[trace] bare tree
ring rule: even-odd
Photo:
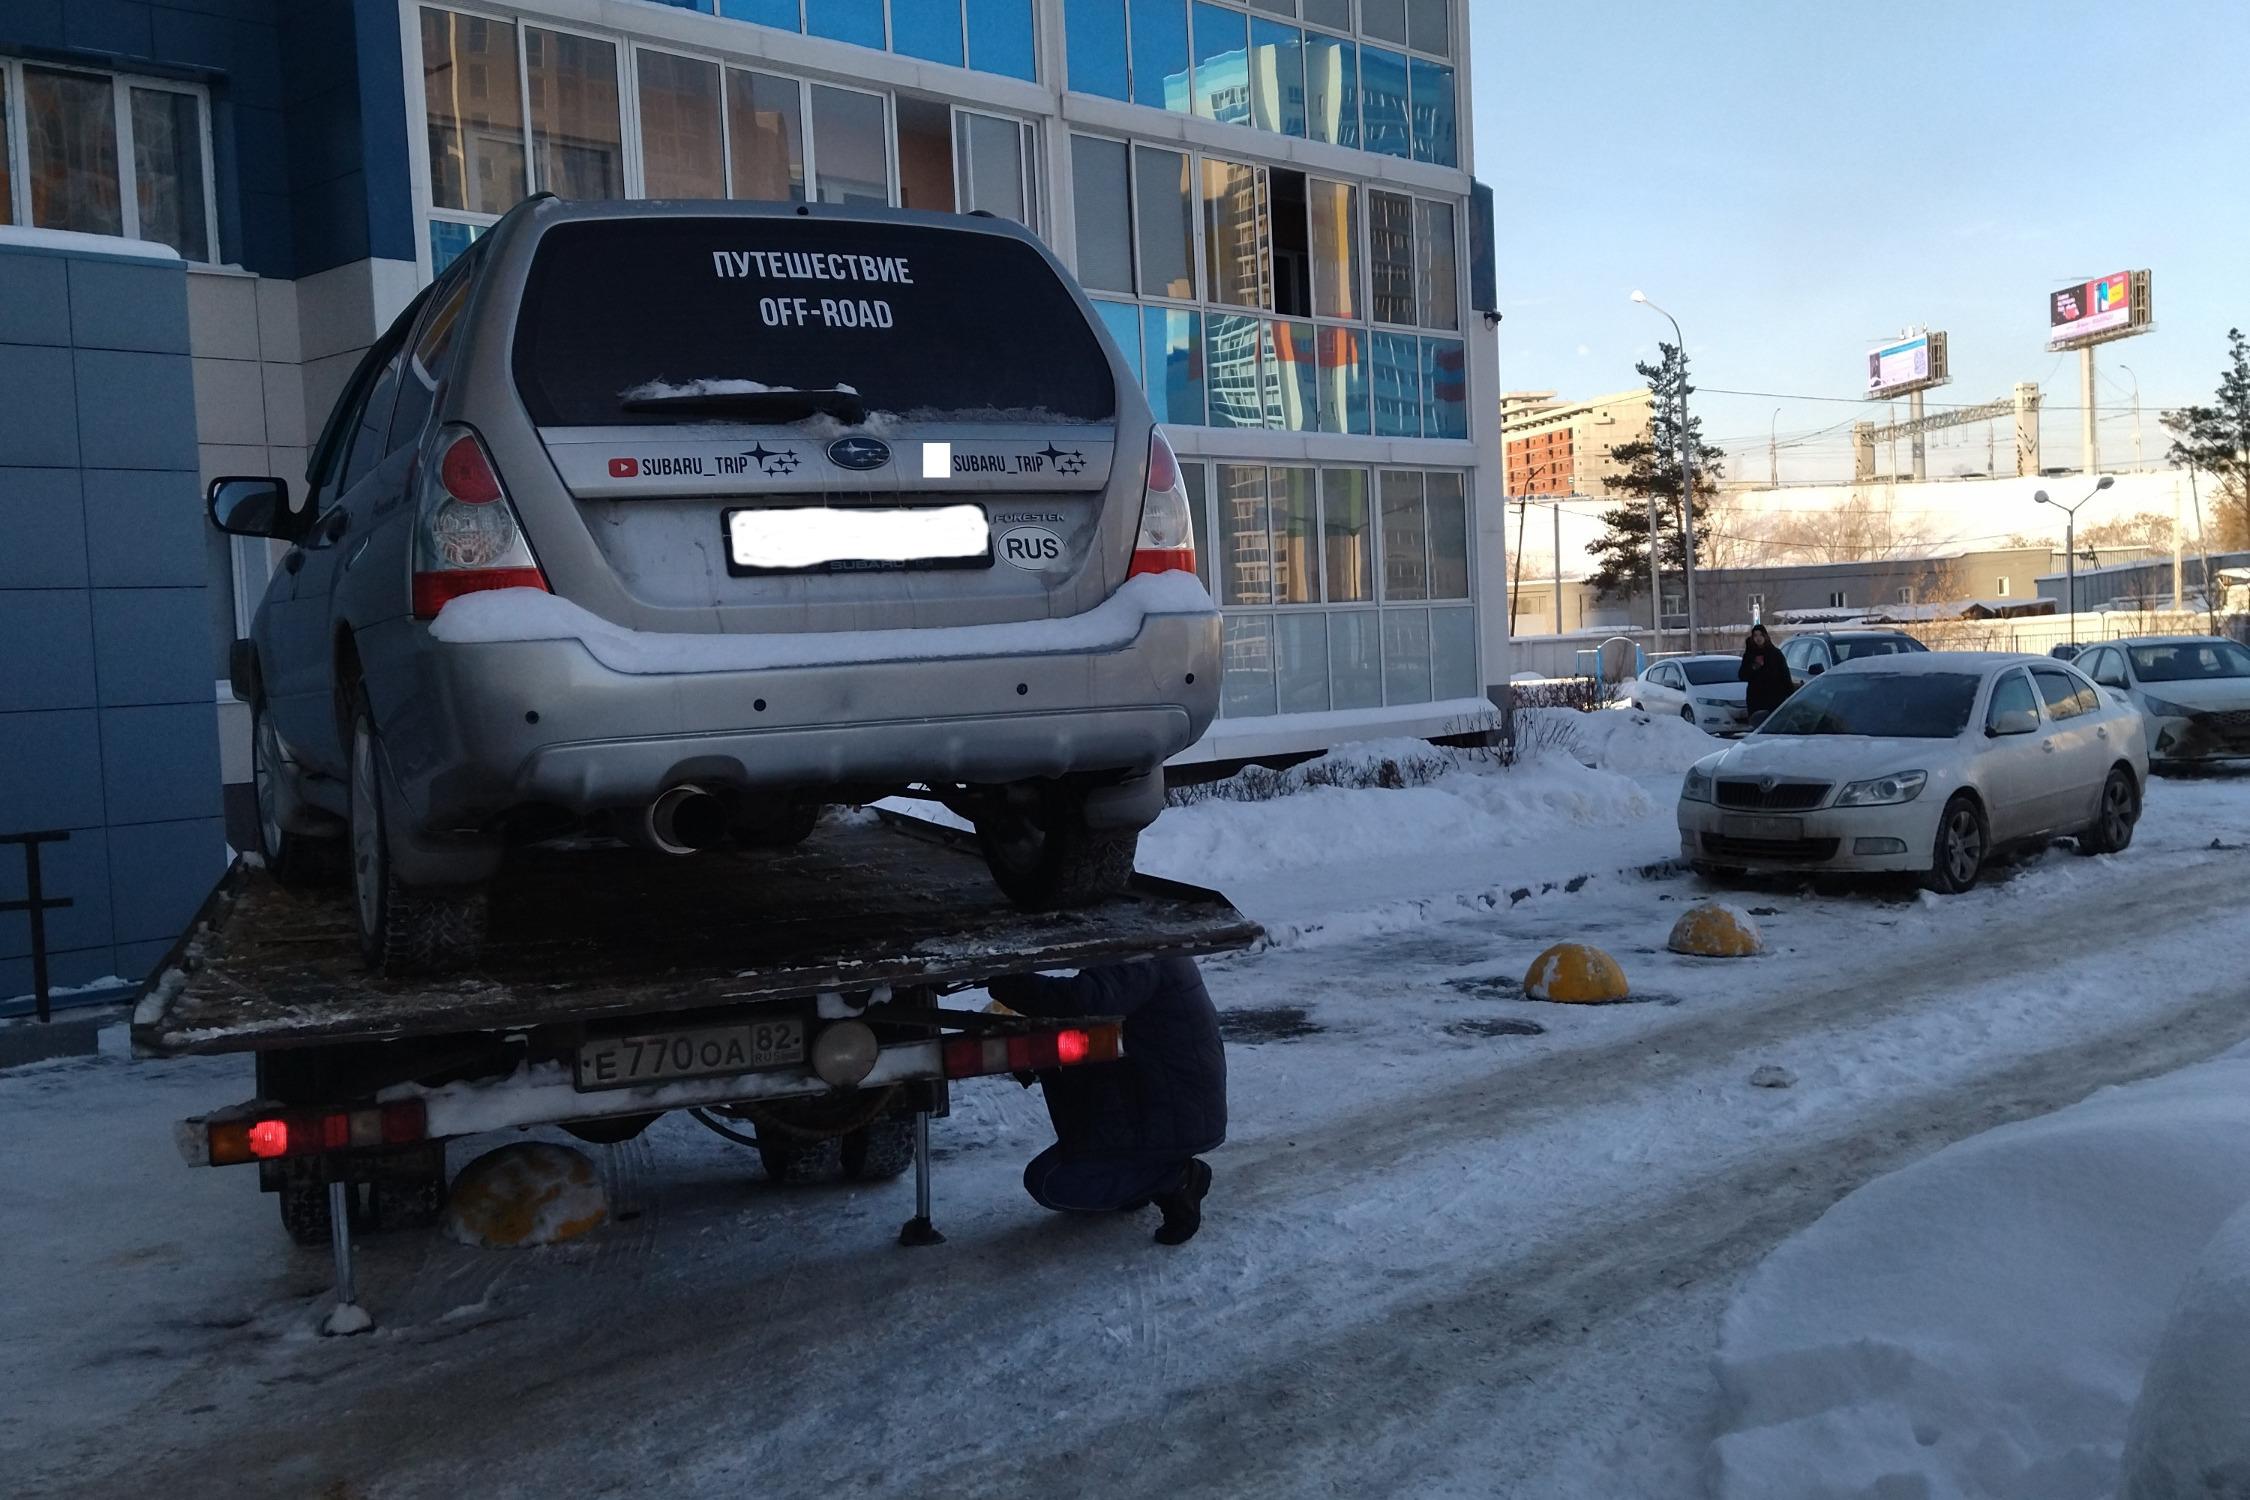
[[[1774,561],[1821,563],[1887,560],[1927,553],[1935,543],[1935,538],[1899,511],[1894,493],[1855,487],[1844,501],[1829,510],[1776,515],[1768,518],[1768,545]]]
[[[2127,549],[2168,552],[2173,544],[2174,526],[2171,516],[2153,512],[2141,512],[2078,528],[2077,538],[2081,548],[2108,551]]]

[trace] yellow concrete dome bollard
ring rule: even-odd
[[[1623,969],[1607,953],[1590,945],[1566,942],[1554,945],[1539,955],[1531,964],[1524,981],[1524,993],[1531,999],[1562,1003],[1606,1003],[1627,999],[1630,991]]]
[[[1762,937],[1756,925],[1746,913],[1725,903],[1712,902],[1699,905],[1682,914],[1672,930],[1667,944],[1671,951],[1686,955],[1717,958],[1733,958],[1759,955],[1764,949]]]
[[[492,1249],[562,1243],[591,1231],[606,1220],[606,1200],[600,1179],[589,1159],[578,1150],[546,1142],[519,1142],[500,1147],[472,1161],[457,1176],[449,1193],[447,1232],[460,1243]]]

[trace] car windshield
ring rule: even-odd
[[[1730,659],[1722,661],[1691,661],[1682,664],[1691,685],[1702,686],[1738,682],[1739,665]]]
[[[1969,674],[1881,672],[1835,672],[1816,678],[1775,711],[1762,728],[1764,737],[1821,735],[1940,739],[1958,736],[1967,725],[1981,679]]]
[[[2136,677],[2145,684],[2206,680],[2250,678],[2250,651],[2230,641],[2190,641],[2129,648]]]
[[[1877,637],[1873,638],[1835,638],[1832,644],[1838,662],[1912,652],[1923,649],[1918,642],[1896,637]]]

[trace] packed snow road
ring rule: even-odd
[[[13,1492],[89,1495],[828,1494],[1378,1494],[1665,1497],[1702,1494],[1718,1396],[1710,1365],[1721,1309],[1746,1268],[1857,1184],[1956,1138],[2211,1054],[2250,1035],[2234,954],[2250,946],[2239,873],[2250,838],[2250,779],[2159,782],[2134,849],[2099,861],[2057,850],[1953,901],[1769,885],[1733,895],[1762,913],[1770,953],[1730,964],[1671,956],[1663,936],[1701,884],[1666,868],[1676,776],[1619,751],[1634,777],[1559,764],[1464,771],[1412,790],[1325,790],[1290,799],[1287,842],[1272,837],[1279,804],[1215,805],[1170,813],[1150,848],[1182,877],[1210,868],[1278,934],[1267,950],[1208,964],[1212,993],[1231,1017],[1234,1126],[1202,1236],[1177,1252],[1149,1244],[1152,1221],[1060,1221],[1031,1206],[1015,1178],[1046,1137],[1038,1098],[1001,1079],[963,1092],[939,1129],[938,1220],[950,1244],[912,1253],[890,1245],[910,1187],[778,1191],[749,1155],[675,1119],[602,1156],[618,1221],[581,1244],[519,1254],[472,1251],[429,1236],[365,1242],[362,1291],[383,1324],[369,1339],[317,1340],[326,1258],[290,1248],[244,1173],[186,1171],[170,1153],[169,1120],[249,1092],[239,1065],[84,1060],[0,1078],[16,1209],[0,1346],[0,1464]],[[1537,950],[1563,937],[1599,942],[1625,963],[1639,1003],[1580,1009],[1527,1002],[1514,987]],[[1794,1075],[1790,1088],[1751,1087],[1761,1065]]]

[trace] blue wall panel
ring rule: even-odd
[[[227,853],[221,819],[213,817],[186,821],[145,823],[127,827],[113,826],[108,832],[111,899],[116,942],[168,941],[178,936],[224,871]]]
[[[200,587],[100,589],[92,590],[93,639],[101,707],[196,702],[210,713],[215,691],[211,676],[210,622],[204,588]]]
[[[71,351],[65,348],[0,343],[0,392],[6,392],[5,412],[0,414],[0,467],[75,467],[79,460],[77,414]],[[0,278],[10,274],[17,257],[0,255]]]
[[[179,292],[180,272],[177,266],[143,261],[76,259],[69,264],[71,339],[77,348],[186,354],[190,349],[186,304]]]
[[[89,581],[81,475],[69,469],[0,469],[0,535],[7,543],[0,547],[0,591],[19,589],[83,589]]]
[[[214,696],[207,680],[199,702],[100,710],[104,804],[110,825],[196,817],[218,817],[222,807]]]
[[[42,892],[49,897],[68,896],[73,906],[47,914],[45,940],[49,949],[80,949],[106,947],[113,942],[109,840],[99,827],[72,830],[70,839],[41,845]],[[23,913],[0,914],[0,959],[27,955],[31,949],[28,916]],[[20,849],[12,845],[0,855],[0,902],[22,900],[25,894],[25,871]],[[14,993],[0,988],[0,999]]]
[[[9,775],[0,776],[0,833],[38,829],[98,827],[103,819],[102,761],[97,710],[0,713],[0,766],[9,767]]]
[[[0,671],[0,714],[89,707],[95,702],[93,638],[87,592],[81,589],[28,589],[0,592],[0,651],[5,651],[5,669]]]
[[[0,343],[67,345],[70,340],[67,264],[57,257],[23,254],[0,254]]]
[[[191,364],[189,356],[94,349],[74,351],[77,387],[79,462],[89,468],[181,470],[199,467]]]
[[[85,548],[91,563],[82,581],[97,587],[201,587],[210,575],[205,551],[208,526],[198,473],[188,471],[88,469],[83,472]]]

